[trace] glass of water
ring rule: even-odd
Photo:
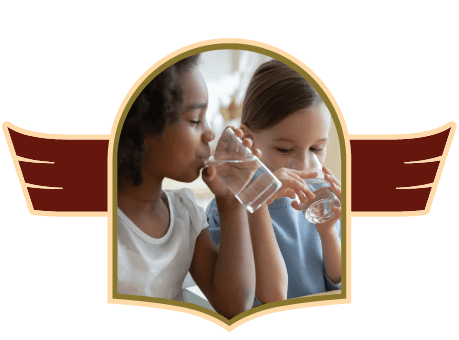
[[[218,141],[214,155],[204,162],[206,166],[215,166],[217,171],[217,176],[246,208],[251,214],[263,204],[271,198],[280,188],[282,184],[260,160],[260,159],[253,155],[250,149],[244,146],[241,139],[236,136],[231,128],[228,128],[223,131],[222,135]]]
[[[307,220],[314,224],[326,222],[335,217],[335,213],[331,209],[333,205],[340,207],[340,202],[331,189],[330,183],[324,179],[324,174],[322,170],[322,166],[315,154],[313,154],[312,164],[312,168],[307,170],[312,172],[313,171],[319,173],[316,178],[305,179],[305,182],[314,194],[315,198],[304,203],[301,203],[302,210]]]

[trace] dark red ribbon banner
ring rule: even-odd
[[[425,209],[439,166],[441,157],[443,155],[448,138],[451,132],[451,128],[437,134],[418,138],[387,140],[351,140],[351,180],[352,190],[351,211],[358,212],[393,212],[420,211]]]
[[[24,179],[22,185],[26,188],[34,211],[51,212],[107,212],[107,178],[108,174],[107,163],[109,139],[69,139],[57,139],[37,137],[16,131],[4,124],[4,128],[14,161],[19,165],[18,175]],[[445,147],[455,131],[450,127],[445,130],[434,134],[417,138],[397,139],[351,139],[351,183],[352,195],[350,207],[352,212],[409,212],[425,210],[440,163],[445,157]]]
[[[20,133],[8,128],[11,139],[19,164],[31,201],[34,210],[54,212],[102,212],[107,211],[107,174],[108,140],[86,140],[56,139],[38,138]]]

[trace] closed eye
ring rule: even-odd
[[[198,124],[202,121],[197,120],[199,121],[193,120],[191,122],[196,125],[200,125]]]
[[[291,152],[293,150],[291,149],[277,148],[278,151],[283,154],[287,154]]]
[[[323,151],[323,148],[311,148],[311,151],[315,152],[319,152]]]

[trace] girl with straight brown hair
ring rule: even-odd
[[[252,244],[254,253],[256,276],[256,304],[270,302],[340,289],[341,285],[341,227],[340,220],[342,210],[338,207],[332,207],[335,217],[326,223],[314,224],[307,221],[302,211],[298,200],[303,203],[315,197],[303,179],[317,177],[317,172],[308,172],[314,153],[322,165],[325,160],[331,119],[329,111],[320,96],[304,77],[286,65],[276,60],[272,60],[261,65],[255,72],[248,86],[244,100],[240,127],[244,132],[244,137],[252,139],[253,146],[261,150],[263,163],[276,175],[283,185],[277,194],[254,213],[248,215]],[[220,243],[220,218],[214,200],[209,205],[206,212],[211,233],[216,244]],[[340,183],[328,168],[322,167],[326,180],[331,183],[331,190],[341,199]]]

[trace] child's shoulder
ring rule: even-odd
[[[195,200],[194,194],[192,190],[188,188],[183,188],[179,189],[168,189],[164,190],[167,194],[171,201],[170,204],[179,209],[183,209],[195,211],[199,208]]]
[[[180,215],[188,216],[192,223],[199,233],[204,227],[207,226],[205,213],[203,208],[198,205],[195,200],[194,194],[192,190],[188,188],[182,188],[180,189],[170,189],[164,190],[168,196],[171,200],[170,204],[172,205],[175,212]]]
[[[195,201],[194,194],[192,190],[188,188],[182,188],[178,189],[169,189],[163,190],[171,197],[175,200],[179,200],[183,202],[185,200],[190,201],[194,203]]]

